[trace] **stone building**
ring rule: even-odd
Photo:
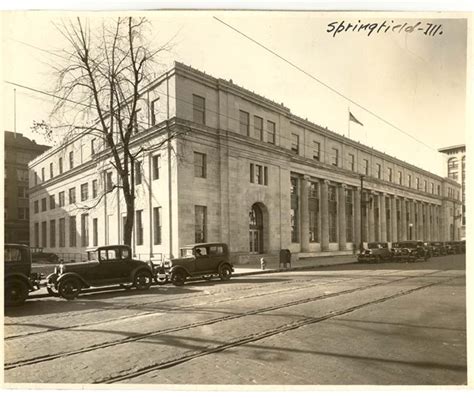
[[[251,261],[253,256],[277,254],[281,248],[287,248],[300,257],[321,255],[326,252],[349,253],[363,241],[395,241],[408,239],[447,240],[453,219],[450,214],[458,203],[460,186],[450,179],[443,178],[361,144],[292,114],[288,108],[226,80],[215,78],[183,64],[175,63],[174,67],[147,87],[142,94],[137,130],[133,137],[133,148],[142,151],[136,167],[136,206],[133,244],[135,254],[140,257],[163,254],[176,256],[183,245],[203,241],[227,242],[236,262]],[[36,244],[70,257],[81,256],[87,246],[121,242],[125,212],[124,203],[120,189],[114,189],[118,177],[109,162],[110,151],[104,150],[96,138],[85,134],[62,146],[53,148],[31,162],[31,233]],[[158,143],[171,132],[183,133],[161,149]],[[360,190],[360,175],[364,175],[364,191]]]
[[[4,182],[4,221],[5,243],[20,243],[29,244],[29,210],[28,187],[28,162],[47,150],[49,146],[39,145],[19,133],[5,131],[4,142],[5,155],[4,162],[5,167]]]
[[[461,218],[461,224],[458,229],[452,231],[453,234],[452,239],[454,240],[465,239],[466,233],[465,229],[466,227],[466,209],[465,205],[466,183],[466,145],[457,145],[439,149],[439,152],[446,154],[447,164],[447,176],[461,185],[461,199],[462,205],[455,210],[454,216]]]

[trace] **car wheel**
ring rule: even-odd
[[[69,278],[59,282],[58,288],[58,292],[60,296],[67,300],[73,300],[81,293],[82,283],[76,278]]]
[[[47,291],[50,296],[57,297],[59,296],[59,294],[57,290],[49,287],[47,287]]]
[[[6,306],[17,306],[23,304],[28,296],[29,289],[27,285],[24,281],[17,279],[7,280],[5,283],[5,288],[4,297]]]
[[[144,270],[140,270],[135,274],[134,283],[133,285],[135,286],[137,290],[146,290],[150,288],[152,281],[152,276],[150,272]]]
[[[230,279],[232,274],[232,269],[230,265],[229,264],[225,264],[221,266],[219,272],[219,276],[222,281],[226,281]]]
[[[171,273],[171,282],[176,286],[183,286],[187,278],[187,276],[184,271],[180,270],[178,270]]]

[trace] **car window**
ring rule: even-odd
[[[107,255],[106,250],[100,250],[99,252],[99,256],[100,260],[107,260]]]
[[[22,252],[19,248],[13,247],[6,247],[4,253],[4,258],[6,262],[21,261],[22,259]]]
[[[195,253],[196,257],[207,256],[208,254],[208,249],[205,247],[200,247],[195,249]]]
[[[127,248],[122,248],[121,253],[121,258],[124,259],[129,259],[130,257],[130,250]]]
[[[112,260],[117,259],[117,254],[115,249],[111,249],[107,250],[107,256],[108,260]]]
[[[181,257],[185,258],[188,257],[192,257],[193,255],[193,250],[191,248],[187,248],[185,249],[181,249]]]
[[[224,251],[222,246],[210,246],[209,249],[209,255],[216,255],[214,256],[222,255]]]
[[[98,252],[96,251],[91,251],[87,253],[88,255],[88,260],[91,261],[97,261],[98,259]]]

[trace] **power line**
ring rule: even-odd
[[[264,45],[231,25],[223,21],[215,16],[213,16],[214,19],[236,32],[247,39],[283,61],[304,74],[317,82],[344,99],[357,106],[376,118],[381,121],[416,141],[430,149],[438,153],[437,149],[436,149],[420,140],[414,136],[395,125],[381,116],[370,110],[366,107],[360,104],[348,97],[344,94],[325,83],[312,74],[306,71],[292,62]]]

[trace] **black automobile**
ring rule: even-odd
[[[397,242],[392,244],[392,248],[393,256],[394,260],[399,261],[404,261],[413,262],[419,260],[427,261],[429,257],[429,252],[425,245],[423,241],[403,241],[401,242]]]
[[[132,259],[130,247],[125,245],[113,245],[100,247],[88,251],[88,261],[73,263],[56,265],[54,272],[47,277],[47,290],[51,295],[63,297],[68,300],[72,300],[78,296],[82,290],[95,286],[102,286],[121,285],[127,288],[134,287],[139,290],[144,290],[149,288],[152,282],[153,278],[152,270],[148,263],[138,260]]]
[[[446,248],[446,252],[448,255],[452,254],[456,254],[456,249],[452,242],[450,241],[446,241],[448,242],[444,242],[445,248]]]
[[[393,254],[389,248],[388,243],[384,242],[369,242],[367,245],[367,249],[363,249],[361,253],[358,256],[358,262],[374,262],[378,263],[382,261],[392,260]]]
[[[31,250],[32,262],[35,263],[50,263],[55,264],[59,263],[59,258],[57,254],[43,251],[43,248],[32,248]]]
[[[465,254],[465,244],[463,247],[462,241],[451,241],[447,243],[451,246],[452,250],[452,254],[460,254],[464,252]]]
[[[15,306],[23,304],[31,291],[38,290],[40,287],[41,274],[31,272],[32,268],[31,253],[29,247],[25,245],[15,244],[4,244],[4,297],[6,306]]]
[[[435,242],[431,242],[432,252],[432,256],[443,256],[447,254],[447,249],[444,243],[445,242],[437,241],[433,241]]]
[[[179,286],[183,285],[188,277],[201,277],[208,280],[217,275],[223,281],[229,280],[234,270],[230,262],[230,257],[228,247],[225,243],[201,243],[199,244],[189,245],[181,248],[181,254],[180,258],[172,259],[169,272],[171,281],[174,285]]]

